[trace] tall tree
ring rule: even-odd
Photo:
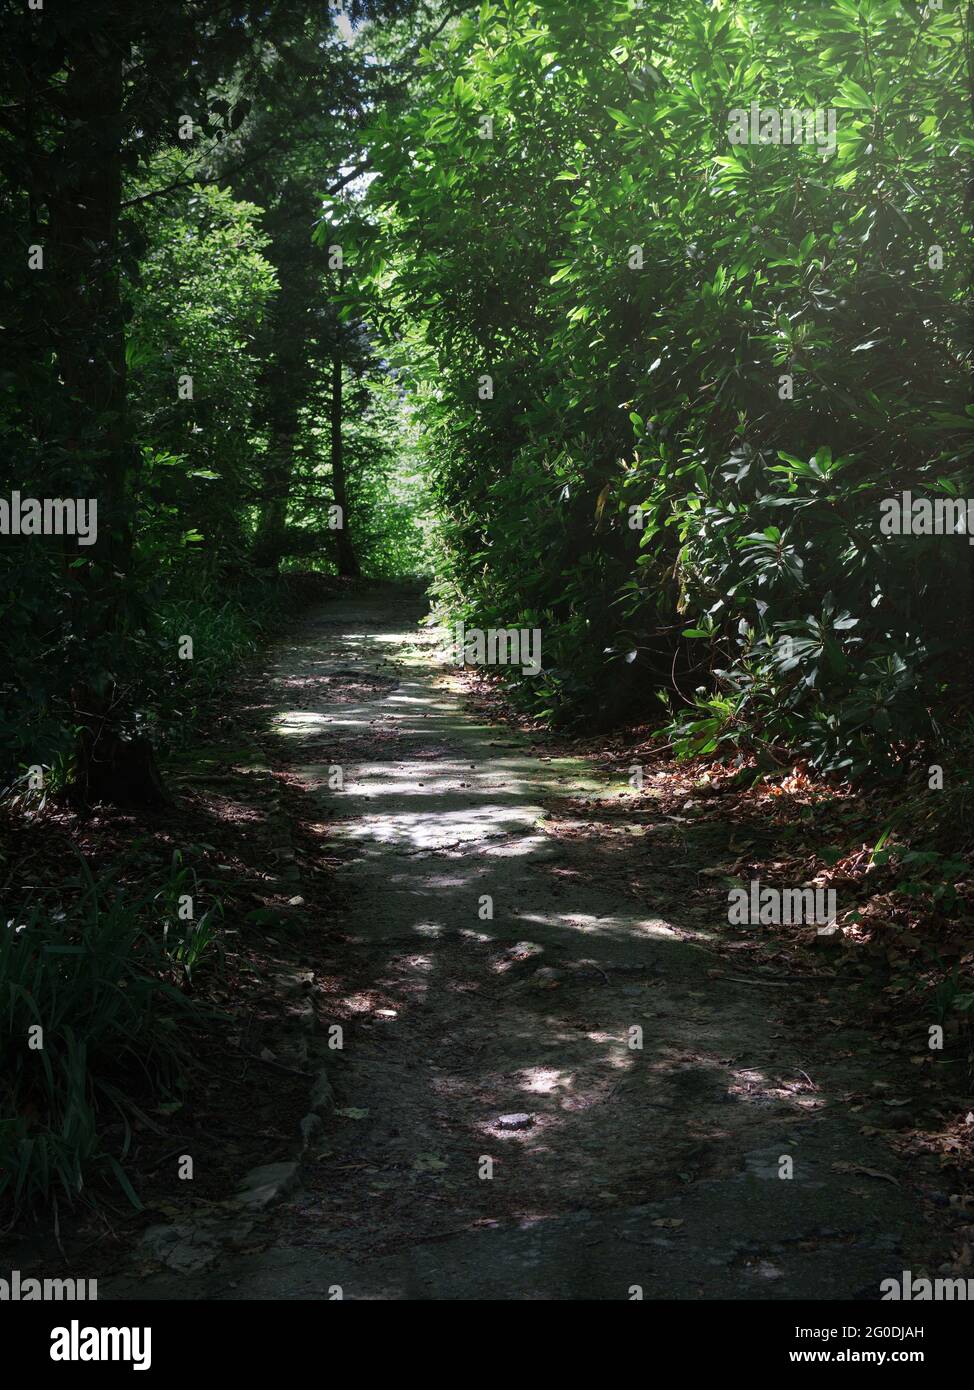
[[[197,140],[203,145],[228,137],[243,119],[247,91],[262,92],[267,52],[301,52],[310,72],[323,41],[332,39],[338,16],[316,0],[269,6],[257,0],[159,0],[151,5],[119,5],[116,0],[91,0],[81,10],[66,0],[32,11],[18,0],[0,0],[5,42],[0,55],[0,83],[7,97],[0,115],[0,169],[6,186],[5,219],[9,240],[18,250],[24,283],[8,282],[17,341],[9,427],[32,460],[31,471],[50,493],[98,499],[98,541],[89,554],[75,557],[63,583],[71,598],[62,645],[73,719],[79,728],[76,789],[83,799],[158,800],[162,793],[147,746],[133,735],[132,715],[139,668],[139,634],[146,624],[132,565],[139,468],[128,407],[123,272],[136,275],[140,245],[134,220],[126,216],[124,186],[166,145]],[[343,11],[353,24],[378,8],[362,0],[349,0]],[[279,416],[272,423],[281,451],[288,422]],[[270,147],[254,152],[269,170],[276,153]]]

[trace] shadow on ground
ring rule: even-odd
[[[574,1299],[674,1298],[877,1298],[880,1279],[909,1266],[928,1239],[920,1185],[927,1176],[900,1163],[846,1102],[878,1081],[895,1091],[897,1065],[842,1021],[841,988],[826,997],[820,979],[728,978],[713,947],[722,924],[698,921],[668,877],[663,848],[656,892],[638,896],[621,884],[614,847],[604,875],[591,849],[547,834],[548,818],[578,795],[617,803],[627,788],[607,784],[582,760],[537,758],[521,736],[468,715],[434,633],[417,627],[417,601],[367,596],[333,603],[278,652],[264,708],[271,762],[286,770],[304,825],[327,830],[327,852],[337,856],[343,910],[311,989],[322,1032],[339,1025],[344,1046],[330,1054],[338,1107],[304,1163],[302,1186],[271,1214],[264,1249],[225,1257],[194,1276],[121,1277],[104,1292],[121,1297],[295,1298]]]

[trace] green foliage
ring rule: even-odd
[[[84,498],[98,503],[98,537],[89,549],[63,537],[0,537],[0,789],[14,785],[26,766],[57,767],[87,792],[92,751],[103,739],[118,748],[138,723],[165,719],[173,693],[194,707],[255,636],[248,595],[294,558],[327,570],[355,568],[356,522],[361,518],[364,567],[384,576],[416,561],[421,536],[411,520],[413,469],[399,466],[395,430],[383,438],[381,417],[389,383],[359,324],[338,321],[340,285],[312,236],[328,192],[348,182],[336,170],[359,157],[362,114],[391,82],[349,43],[346,23],[319,0],[277,6],[230,0],[216,18],[205,0],[161,0],[149,7],[94,0],[77,14],[55,5],[40,25],[25,6],[0,0],[6,18],[0,77],[6,100],[0,126],[0,225],[9,254],[0,277],[8,348],[0,382],[0,498]],[[365,404],[338,414],[354,477],[340,483],[341,453],[324,428],[334,359]],[[358,26],[413,12],[414,0],[350,0],[343,13]],[[196,668],[178,661],[170,624],[178,619],[201,651]],[[341,485],[348,525],[336,533],[323,520]],[[29,268],[29,247],[43,247],[43,268]]]
[[[358,373],[345,369],[343,445],[349,492],[349,527],[363,574],[372,579],[394,579],[432,574],[436,564],[429,537],[432,524],[417,427],[409,402],[395,380],[374,364]],[[292,482],[287,516],[294,550],[287,569],[310,568],[333,574],[336,569],[334,545],[322,513],[322,500],[332,493],[332,482],[326,434],[312,408],[307,423],[309,445],[307,462],[299,461]]]
[[[168,927],[179,895],[187,890],[190,876],[176,863],[167,881],[138,891],[120,886],[117,873],[95,880],[83,861],[74,884],[75,895],[58,908],[39,902],[8,906],[0,931],[0,1195],[15,1207],[36,1205],[60,1194],[73,1204],[97,1180],[114,1179],[134,1204],[139,1203],[122,1168],[129,1145],[131,1117],[175,1086],[187,1060],[179,1029],[189,1018],[190,1000],[171,983],[173,968],[187,977],[212,945],[212,909],[174,935]]]
[[[37,814],[70,785],[81,799],[125,798],[152,765],[142,741],[128,766],[135,734],[174,751],[218,705],[229,673],[290,610],[299,587],[277,571],[282,560],[333,572],[358,549],[364,573],[387,577],[428,567],[412,422],[402,396],[360,322],[340,320],[341,284],[312,235],[326,201],[349,181],[340,171],[360,156],[359,127],[375,102],[399,90],[400,78],[355,49],[348,28],[423,12],[413,0],[347,0],[341,19],[321,0],[270,6],[250,0],[157,0],[153,5],[48,5],[42,18],[14,0],[0,0],[5,40],[0,52],[0,222],[6,254],[0,276],[6,350],[0,377],[0,497],[94,499],[98,509],[97,537],[84,549],[70,536],[0,536],[0,793],[15,813]],[[219,951],[219,910],[184,921],[177,907],[193,876],[177,859],[164,886],[139,893],[112,880],[67,875],[65,901],[9,903],[0,924],[0,1197],[17,1207],[77,1194],[111,1175],[135,1201],[123,1169],[131,1115],[181,1082],[186,1063],[177,1027],[191,1017],[187,996]],[[337,537],[324,520],[340,490],[347,526]],[[27,1046],[33,1025],[43,1027],[43,1049]],[[193,660],[179,660],[182,637],[193,640]]]
[[[269,240],[259,229],[260,208],[234,200],[228,190],[195,184],[176,197],[145,203],[138,219],[146,248],[130,291],[131,311],[126,347],[134,422],[142,445],[140,549],[158,577],[184,569],[188,552],[204,549],[214,561],[241,562],[253,529],[247,499],[254,494],[259,475],[255,456],[253,406],[258,396],[260,367],[255,343],[268,306],[278,286],[273,267],[264,254]],[[155,161],[148,178],[163,184],[177,177],[181,166],[168,151]]]
[[[889,767],[898,746],[932,734],[970,667],[971,550],[964,537],[888,537],[879,532],[880,501],[908,489],[918,496],[966,496],[971,480],[969,289],[970,210],[962,172],[970,158],[966,21],[960,6],[938,12],[895,0],[860,0],[794,9],[765,0],[695,0],[679,7],[510,0],[461,19],[433,48],[417,99],[400,113],[379,112],[369,136],[377,177],[368,193],[376,234],[363,233],[359,252],[379,300],[376,314],[417,392],[445,548],[439,590],[446,608],[472,625],[543,626],[544,677],[522,681],[520,693],[539,714],[643,714],[661,687],[673,698],[671,737],[682,753],[787,745],[822,768],[855,772]],[[730,143],[729,115],[750,106],[834,110],[836,147]],[[482,374],[493,377],[492,399],[477,394]]]
[[[198,876],[191,867],[183,864],[181,851],[173,852],[171,875],[155,896],[156,907],[163,912],[164,921],[162,947],[164,955],[174,969],[183,976],[188,987],[192,987],[193,971],[200,965],[211,961],[214,955],[223,956],[218,924],[222,921],[222,904],[213,902],[198,916],[187,917],[184,906],[188,898],[195,905],[202,897]]]
[[[154,621],[156,652],[154,666],[147,679],[141,732],[150,732],[164,745],[178,741],[182,747],[219,705],[228,679],[283,616],[284,597],[271,582],[255,580],[233,586],[224,583],[222,594],[213,585],[189,573],[165,595]],[[192,635],[193,659],[180,660],[176,656],[182,635]]]

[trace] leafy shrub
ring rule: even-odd
[[[579,6],[575,0],[511,0],[463,18],[438,44],[418,100],[401,113],[382,112],[373,123],[371,207],[382,232],[360,248],[417,391],[444,549],[440,602],[470,627],[543,625],[543,677],[520,681],[522,700],[545,718],[646,716],[661,689],[672,697],[670,735],[679,752],[784,744],[820,767],[862,774],[890,769],[904,744],[934,736],[970,672],[971,552],[965,537],[883,536],[879,503],[908,489],[917,497],[966,497],[971,485],[969,274],[970,213],[961,169],[974,147],[967,129],[965,21],[959,9],[936,11],[893,0],[836,0],[835,5],[784,7],[770,0]],[[835,111],[835,148],[826,159],[816,147],[729,143],[728,113],[751,106]],[[482,139],[480,113],[491,112],[492,138]]]
[[[196,923],[196,936],[174,943],[164,937],[164,916],[186,884],[186,872],[177,866],[164,884],[137,892],[122,889],[110,875],[96,880],[82,862],[76,899],[54,912],[36,903],[12,912],[0,926],[0,1196],[17,1207],[41,1204],[62,1193],[71,1204],[98,1179],[112,1176],[135,1205],[139,1202],[122,1166],[129,1147],[131,1119],[145,1103],[177,1086],[186,1061],[179,1028],[189,1019],[195,1006],[170,980],[173,965],[191,969],[210,940],[209,918]],[[121,1142],[108,1138],[120,1126]]]

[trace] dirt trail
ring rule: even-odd
[[[617,875],[601,878],[575,843],[545,835],[545,819],[570,797],[619,798],[628,788],[608,785],[585,762],[535,757],[522,737],[465,713],[454,678],[437,657],[435,636],[416,626],[417,601],[371,596],[329,604],[276,659],[277,731],[305,821],[329,823],[328,853],[340,853],[341,931],[313,985],[321,1026],[342,1025],[345,1046],[330,1054],[337,1107],[303,1165],[302,1185],[273,1211],[266,1249],[223,1259],[205,1275],[116,1286],[125,1296],[325,1298],[338,1285],[346,1299],[627,1299],[636,1285],[646,1298],[876,1298],[880,1279],[908,1267],[929,1240],[918,1185],[926,1176],[902,1162],[846,1102],[881,1076],[891,1098],[911,1071],[834,1018],[850,1017],[840,984],[825,998],[819,980],[776,982],[738,970],[730,980],[713,948],[721,924],[695,921],[672,891],[662,853],[656,897],[628,896]]]

